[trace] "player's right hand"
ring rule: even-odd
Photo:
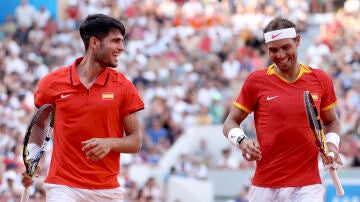
[[[28,187],[32,185],[34,182],[31,176],[29,176],[26,172],[25,170],[22,174],[22,177],[21,182],[24,187]],[[38,177],[38,174],[40,170],[40,166],[37,166],[35,172],[35,177]]]
[[[239,147],[242,152],[242,156],[248,161],[260,160],[262,157],[259,144],[258,143],[256,140],[249,138],[245,138],[241,143],[239,146]]]
[[[31,186],[34,182],[32,178],[31,176],[30,178],[30,176],[25,173],[27,172],[23,172],[22,175],[22,177],[21,182],[24,187],[28,187]]]
[[[338,149],[334,144],[330,143],[327,144],[329,152],[328,155],[329,156],[325,156],[320,152],[322,160],[324,167],[328,168],[330,167],[336,170],[340,169],[343,165],[343,163],[339,153]]]

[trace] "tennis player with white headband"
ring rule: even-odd
[[[311,92],[316,105],[320,111],[320,116],[323,124],[329,151],[333,153],[331,158],[323,158],[323,165],[332,166],[336,169],[343,164],[339,155],[340,125],[335,108],[337,100],[331,78],[319,68],[313,68],[297,62],[297,49],[300,44],[300,36],[296,31],[296,25],[288,19],[277,17],[271,21],[264,29],[264,37],[269,57],[273,64],[266,68],[252,72],[246,79],[223,125],[223,133],[233,145],[240,149],[244,158],[248,161],[256,161],[256,168],[249,193],[249,201],[271,201],[324,202],[324,188],[321,181],[318,166],[319,151],[316,145],[308,123],[303,100],[303,93],[306,89]],[[239,127],[243,121],[250,113],[254,113],[254,118],[256,133],[256,137],[247,137],[243,130]]]

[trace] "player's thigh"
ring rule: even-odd
[[[253,186],[250,187],[249,194],[249,202],[256,202],[260,201],[273,202],[284,202],[288,201],[297,202],[323,202],[324,190],[323,186],[320,184],[315,184],[317,185],[312,185],[300,187],[295,187],[273,188],[268,188]]]
[[[116,202],[124,202],[124,200],[126,193],[126,189],[125,189],[121,187],[117,187],[119,188],[110,189],[92,190],[83,190],[85,194],[83,198],[87,199],[91,198],[92,200],[90,201],[97,201]]]
[[[276,193],[277,195],[276,189],[271,188],[267,188],[254,186],[252,185],[249,190],[249,202],[255,202],[262,201],[271,202],[275,202],[276,200]]]
[[[295,192],[293,193],[291,197],[291,201],[298,202],[306,202],[310,201],[315,202],[323,202],[324,200],[324,195],[325,191],[324,187],[320,184],[317,184],[313,185],[305,186],[297,188]]]
[[[108,202],[124,202],[126,191],[124,188],[120,187],[112,189],[91,190],[87,189],[73,188],[61,185],[45,184],[46,194],[47,194],[46,201],[49,202],[91,202],[105,201]]]
[[[75,192],[70,188],[65,186],[59,185],[45,184],[46,196],[46,202],[65,202],[63,201],[70,202],[77,202],[77,197]]]

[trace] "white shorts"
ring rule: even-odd
[[[250,187],[249,194],[249,202],[258,202],[260,201],[273,202],[324,202],[324,196],[325,188],[320,184],[311,185],[300,187],[295,187],[273,188],[268,188],[253,186]]]
[[[93,189],[95,190],[88,189],[74,188],[62,185],[53,184],[45,183],[44,187],[46,191],[46,202],[103,202],[124,202],[126,191],[124,188],[120,187],[112,189]]]

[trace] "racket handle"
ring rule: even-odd
[[[29,187],[25,187],[25,188],[22,194],[21,198],[21,202],[27,202],[29,198],[30,192],[30,188]]]
[[[341,184],[336,170],[332,168],[329,168],[329,171],[334,185],[336,190],[336,194],[339,196],[343,196],[344,194],[344,190]]]

